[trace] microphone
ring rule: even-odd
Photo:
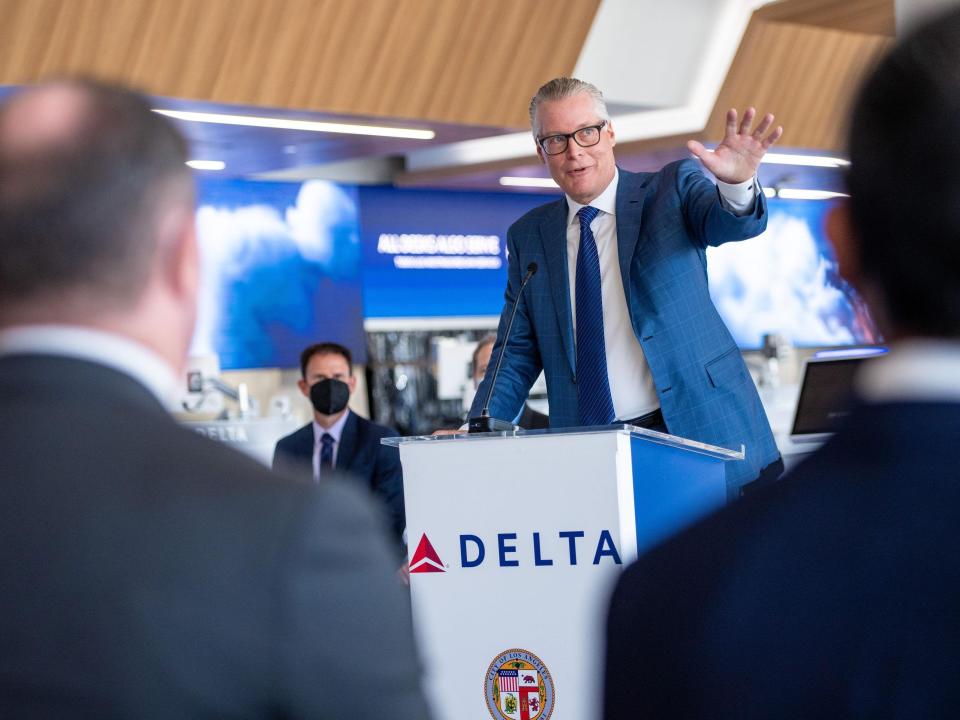
[[[538,270],[538,263],[532,262],[527,265],[527,272],[523,278],[514,303],[510,318],[504,337],[502,346],[480,416],[468,419],[468,433],[514,431],[514,423],[490,417],[489,412],[489,406],[500,368],[503,360],[515,317],[523,291],[527,283]]]

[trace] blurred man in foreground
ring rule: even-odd
[[[960,543],[960,241],[960,12],[953,11],[909,37],[887,57],[866,84],[856,104],[850,136],[849,204],[834,210],[828,226],[843,274],[863,293],[891,346],[890,356],[871,363],[859,379],[860,404],[833,439],[785,480],[706,520],[645,557],[623,573],[608,618],[605,718],[952,717],[960,705],[960,567],[950,549]]]
[[[395,581],[386,536],[366,502],[341,485],[313,486],[278,481],[254,462],[175,425],[160,402],[175,386],[193,330],[198,274],[192,184],[184,141],[170,123],[134,93],[87,81],[59,81],[22,91],[0,106],[0,598],[0,717],[428,717],[419,687],[409,613]]]

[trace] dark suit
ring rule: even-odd
[[[520,428],[531,430],[549,429],[549,417],[531,407],[529,404],[525,403],[522,411],[516,422]]]
[[[369,421],[350,411],[345,422],[336,456],[336,469],[349,475],[362,483],[366,490],[371,491],[382,500],[388,513],[395,535],[399,539],[405,527],[405,520],[402,472],[398,449],[381,445],[380,439],[400,435],[395,430]],[[313,478],[313,467],[312,462],[315,444],[313,423],[309,423],[293,433],[280,439],[276,445],[273,461],[273,468],[303,477]]]
[[[708,519],[641,559],[624,573],[615,592],[609,617],[605,703],[607,720],[649,717],[706,718],[925,718],[954,717],[960,704],[960,568],[955,554],[960,535],[960,403],[906,403],[861,407],[849,418],[843,430],[788,477]]]
[[[386,534],[366,502],[342,482],[320,487],[278,480],[254,461],[177,426],[153,396],[128,376],[91,362],[43,356],[0,357],[0,717],[194,718],[207,717],[427,717],[418,681],[408,604],[396,582]]]
[[[716,186],[705,178],[694,161],[670,163],[657,173],[631,173],[620,169],[616,200],[616,225],[618,258],[632,328],[646,358],[667,427],[673,434],[724,447],[746,446],[746,460],[727,464],[727,476],[732,495],[744,484],[757,478],[761,469],[778,459],[779,453],[756,390],[737,346],[710,299],[706,267],[706,247],[761,234],[766,225],[766,203],[761,193],[752,213],[740,218],[722,207]],[[492,357],[499,357],[504,333],[524,271],[532,261],[541,268],[524,290],[490,407],[490,415],[502,419],[516,418],[531,386],[542,369],[547,382],[551,427],[579,426],[575,344],[571,309],[566,237],[568,207],[565,198],[530,211],[513,225],[508,232],[509,266],[506,300]],[[470,417],[479,415],[492,373],[492,363],[476,394]]]

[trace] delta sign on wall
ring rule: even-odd
[[[359,189],[364,270],[363,275],[364,314],[367,318],[494,316],[501,312],[506,281],[506,232],[510,225],[529,210],[556,198],[552,196],[509,193],[432,191],[375,187]]]

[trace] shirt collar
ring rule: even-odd
[[[175,371],[166,360],[152,350],[130,339],[113,333],[86,327],[67,325],[46,324],[14,326],[0,331],[0,355],[47,355],[68,357],[104,365],[127,375],[140,383],[167,407],[172,407],[177,384]]]
[[[615,166],[615,173],[613,178],[606,188],[599,196],[589,203],[590,206],[610,215],[616,216],[616,197],[619,179],[619,170]],[[568,206],[568,225],[577,221],[576,216],[580,209],[585,206],[577,202],[567,195],[566,198]]]
[[[870,402],[922,401],[960,401],[960,341],[929,339],[914,339],[893,345],[889,354],[865,364],[856,380],[856,389],[861,398]]]
[[[333,438],[335,443],[339,443],[346,422],[351,412],[348,408],[338,420],[329,428],[323,428],[314,418],[313,422],[315,445],[319,445],[322,437],[325,433],[330,434]]]

